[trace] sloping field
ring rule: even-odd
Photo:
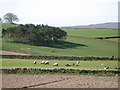
[[[67,42],[59,45],[47,46],[35,46],[22,44],[16,43],[12,43],[4,41],[3,42],[3,50],[15,51],[21,53],[31,54],[44,55],[50,55],[67,56],[92,56],[109,57],[113,56],[117,57],[118,55],[118,45],[117,43],[107,42],[104,40],[87,39],[83,38],[69,37],[68,36]]]
[[[94,39],[92,38],[98,37],[117,36],[118,34],[118,30],[116,29],[64,29],[68,34],[67,40],[64,43],[55,45],[41,46],[35,46],[23,44],[17,43],[9,43],[7,39],[3,38],[2,49],[3,50],[8,51],[12,51],[20,53],[30,54],[39,55],[49,55],[66,56],[94,56],[105,57],[109,57],[113,56],[118,57],[118,39],[108,39],[102,40]],[[74,36],[75,37],[70,37],[70,36]]]

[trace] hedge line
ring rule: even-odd
[[[56,73],[72,73],[85,74],[89,73],[96,74],[119,74],[120,72],[119,70],[108,70],[110,71],[106,70],[87,70],[73,69],[63,69],[65,68],[57,69],[46,69],[32,68],[13,68],[9,69],[0,69],[0,73],[6,73],[10,74],[19,73],[51,73],[49,72]]]
[[[92,57],[94,56],[86,57],[79,57],[65,56],[41,56],[27,55],[2,55],[2,58],[5,58],[16,59],[14,58],[19,59],[41,59],[52,60],[56,59],[61,60],[85,60],[83,61],[87,60],[91,60],[89,61],[96,60],[120,60],[120,58],[110,57]]]

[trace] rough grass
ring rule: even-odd
[[[71,64],[75,63],[78,61],[63,60],[49,60],[50,64],[48,65],[41,64],[41,61],[48,61],[46,60],[39,60],[23,59],[2,59],[2,68],[42,68],[47,69],[62,68],[77,69],[94,70],[92,69],[97,70],[103,70],[104,68],[104,66],[109,66],[109,70],[116,70],[114,69],[118,67],[118,61],[80,61],[80,62],[79,66],[71,66],[67,67],[64,65],[68,63]],[[53,63],[57,63],[60,65],[58,66],[53,66]],[[37,64],[33,64],[34,61],[37,61]]]

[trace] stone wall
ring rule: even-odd
[[[72,73],[85,74],[89,73],[98,74],[110,74],[108,73],[115,74],[119,74],[120,72],[119,70],[87,70],[73,69],[63,69],[65,68],[57,69],[47,69],[33,68],[12,68],[10,69],[0,69],[0,73],[6,73],[10,74],[15,73]]]
[[[55,59],[60,60],[82,60],[87,61],[85,60],[89,61],[88,60],[90,61],[95,60],[120,60],[120,59],[113,56],[109,57],[94,57],[92,56],[80,57],[66,56],[42,56],[28,55],[2,55],[2,59],[3,58],[16,59],[14,58],[19,59],[42,59],[53,60],[57,60]]]

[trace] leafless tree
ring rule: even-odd
[[[8,13],[4,15],[3,18],[7,23],[13,24],[14,21],[19,21],[18,17],[16,17],[18,16],[12,13]]]

